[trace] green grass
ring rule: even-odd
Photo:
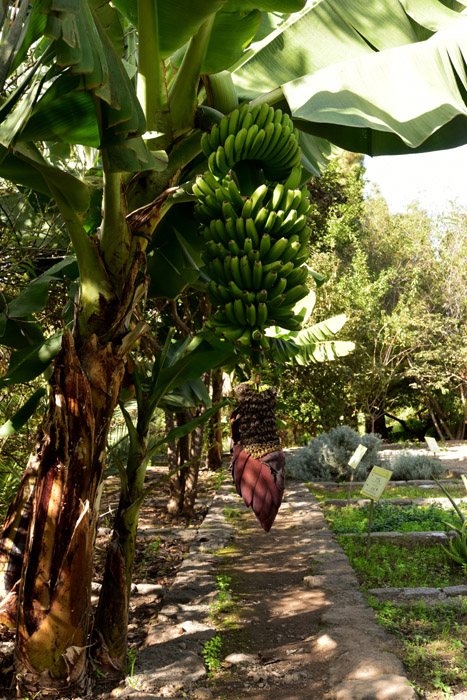
[[[465,584],[467,580],[466,571],[451,560],[438,544],[434,543],[420,544],[405,538],[396,543],[376,540],[371,541],[368,558],[365,557],[366,538],[360,538],[338,537],[339,543],[348,557],[351,564],[363,589],[390,587],[417,587],[421,586],[440,587]]]
[[[387,532],[396,531],[400,532],[421,531],[446,531],[450,529],[443,521],[457,522],[458,518],[453,509],[443,509],[440,505],[418,506],[414,505],[401,507],[382,502],[378,502],[374,507],[372,526],[372,532]],[[325,516],[331,528],[336,534],[355,533],[366,533],[368,528],[370,505],[359,506],[351,505],[342,507],[330,505],[323,508]]]
[[[420,601],[411,605],[405,604],[399,607],[389,602],[381,602],[369,596],[369,602],[375,611],[379,622],[394,636],[394,651],[404,663],[413,686],[425,700],[443,697],[447,698],[465,689],[467,682],[467,657],[466,653],[467,635],[467,599],[463,598],[458,602],[444,602],[429,606]]]
[[[382,496],[383,499],[402,498],[438,498],[445,497],[441,490],[437,488],[423,488],[411,486],[403,487],[390,487],[389,484]],[[306,485],[312,494],[320,501],[331,499],[347,499],[348,494],[347,487],[342,487],[338,489],[324,489],[316,488],[310,483]],[[464,487],[458,486],[448,486],[449,493],[455,498],[463,498],[467,497],[467,493]],[[360,493],[360,489],[351,489],[351,498],[365,498]]]

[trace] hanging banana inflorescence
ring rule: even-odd
[[[210,300],[218,308],[209,323],[217,335],[231,341],[267,350],[270,344],[264,333],[266,327],[274,325],[293,331],[301,329],[300,321],[293,317],[293,306],[309,292],[305,284],[308,274],[307,269],[300,266],[307,260],[306,245],[310,234],[305,221],[310,207],[307,190],[290,188],[286,186],[295,170],[299,182],[300,151],[297,132],[287,114],[266,105],[249,110],[246,104],[224,118],[202,137],[202,149],[208,160],[209,171],[197,177],[192,189],[198,200],[194,213],[202,227],[201,231],[205,242],[205,260],[209,276],[208,293]],[[263,183],[254,188],[242,186],[246,172],[239,173],[239,166],[245,166],[246,161],[251,172],[262,173]]]
[[[255,353],[269,350],[269,341],[265,331],[268,326],[277,326],[294,331],[301,330],[301,318],[294,318],[294,305],[309,293],[305,283],[309,272],[303,265],[308,256],[306,249],[309,236],[306,220],[310,207],[306,188],[296,189],[300,181],[300,150],[297,133],[288,115],[267,105],[250,109],[245,105],[226,116],[202,137],[201,145],[210,170],[196,178],[193,188],[197,201],[195,215],[201,226],[205,244],[204,258],[210,279],[207,289],[212,304],[217,308],[208,324],[219,337],[249,348]],[[282,500],[284,487],[285,461],[276,428],[275,407],[275,389],[248,382],[236,388],[238,406],[232,415],[231,424],[234,446],[232,470],[237,491],[254,512],[266,532],[271,528]]]

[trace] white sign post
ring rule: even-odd
[[[360,443],[348,461],[348,465],[354,470],[356,469],[364,455],[367,451],[367,447]],[[351,485],[353,481],[354,477],[354,472],[351,472],[350,479],[348,484],[347,505],[349,505],[351,494]]]
[[[426,436],[425,439],[426,442],[428,447],[433,453],[437,453],[441,452],[441,450],[435,438],[430,437]]]
[[[371,535],[372,520],[373,516],[374,502],[379,500],[384,491],[385,488],[391,477],[392,473],[390,470],[380,467],[374,466],[367,478],[361,490],[361,494],[371,499],[370,504],[368,531],[366,552],[365,556],[368,557]]]

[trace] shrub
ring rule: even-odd
[[[360,436],[358,432],[347,426],[339,426],[317,437],[307,446],[295,452],[287,457],[286,465],[288,473],[293,477],[307,481],[347,481],[353,471],[357,480],[365,479],[372,466],[380,463],[377,453],[381,442],[380,436],[373,434],[367,434]],[[356,470],[352,470],[348,465],[348,461],[357,447],[361,443],[367,447],[367,451]]]
[[[428,479],[440,476],[444,471],[442,463],[439,458],[421,454],[417,455],[406,451],[402,451],[397,455],[391,458],[388,468],[393,472],[391,479],[396,480]]]

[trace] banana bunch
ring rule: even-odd
[[[301,159],[296,136],[289,125],[290,119],[279,110],[264,106],[250,112],[244,108],[237,110],[213,127],[211,133],[203,136],[203,149],[208,158],[209,170],[196,178],[192,189],[198,200],[195,206],[195,216],[200,224],[205,246],[203,255],[210,278],[207,289],[211,302],[218,308],[208,323],[221,338],[244,345],[252,344],[263,349],[269,349],[269,343],[264,331],[267,326],[276,325],[292,331],[300,330],[301,324],[293,315],[293,306],[309,293],[305,283],[309,272],[302,266],[308,256],[306,248],[310,232],[306,225],[306,218],[310,208],[306,189],[288,189],[276,179],[287,179]],[[231,171],[234,163],[246,159],[261,160],[261,167],[277,184],[261,184],[249,197],[243,196]],[[281,148],[278,162],[270,154],[277,153],[276,127],[284,129],[288,140],[292,137],[294,144],[287,151],[291,159],[285,159]],[[255,125],[256,137],[240,141],[236,152],[237,135],[246,129],[248,134]],[[260,148],[252,145],[260,131],[264,133]],[[219,163],[212,157],[225,151],[225,167],[220,155]]]
[[[293,168],[300,164],[301,153],[298,144],[298,130],[294,129],[292,121],[288,115],[265,104],[249,110],[249,106],[246,104],[235,110],[228,116],[224,116],[218,124],[214,125],[210,133],[203,134],[201,145],[204,154],[208,159],[209,170],[216,178],[221,179],[240,161],[254,161],[260,164],[267,180],[274,182],[285,180]]]

